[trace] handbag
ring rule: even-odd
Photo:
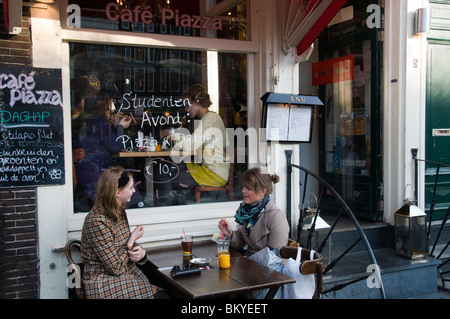
[[[297,281],[294,283],[285,285],[281,287],[275,297],[277,299],[312,299],[316,288],[315,279],[314,274],[308,275],[303,275],[300,271],[301,261],[302,263],[301,256],[302,248],[298,247],[297,255],[296,259],[289,258],[282,269],[282,273],[295,279]],[[310,260],[314,259],[314,252],[315,251],[311,250]]]
[[[278,272],[282,272],[283,266],[283,259],[276,255],[270,248],[266,247],[261,250],[250,256],[247,258]],[[256,299],[264,299],[270,289],[262,289],[254,291],[252,297]]]

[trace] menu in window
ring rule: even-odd
[[[62,85],[60,69],[42,69],[22,67],[4,66],[0,72],[0,187],[14,187],[59,184],[65,184],[64,163],[63,104],[61,91]]]
[[[266,125],[266,137],[267,141],[299,142],[310,142],[312,117],[312,106],[285,104],[267,104]]]

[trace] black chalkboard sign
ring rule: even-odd
[[[62,86],[61,69],[45,69],[9,66],[0,66],[0,187],[36,186],[41,185],[65,184],[64,163],[63,103],[62,98]]]

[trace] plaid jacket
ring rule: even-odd
[[[130,235],[130,230],[125,210],[117,222],[112,221],[111,219],[102,214],[102,210],[94,208],[87,216],[84,222],[81,240],[81,257],[84,264],[83,281],[86,298],[91,299],[138,299],[153,298],[152,288],[146,277],[136,264],[130,261],[128,256],[126,243]]]

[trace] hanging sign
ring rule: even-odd
[[[341,57],[337,58],[313,63],[312,68],[312,85],[316,86],[353,80],[354,78],[354,55],[348,55]]]
[[[65,184],[64,164],[63,104],[61,90],[62,86],[61,73],[60,69],[43,69],[8,66],[3,66],[0,72],[0,187],[14,187],[59,184]]]

